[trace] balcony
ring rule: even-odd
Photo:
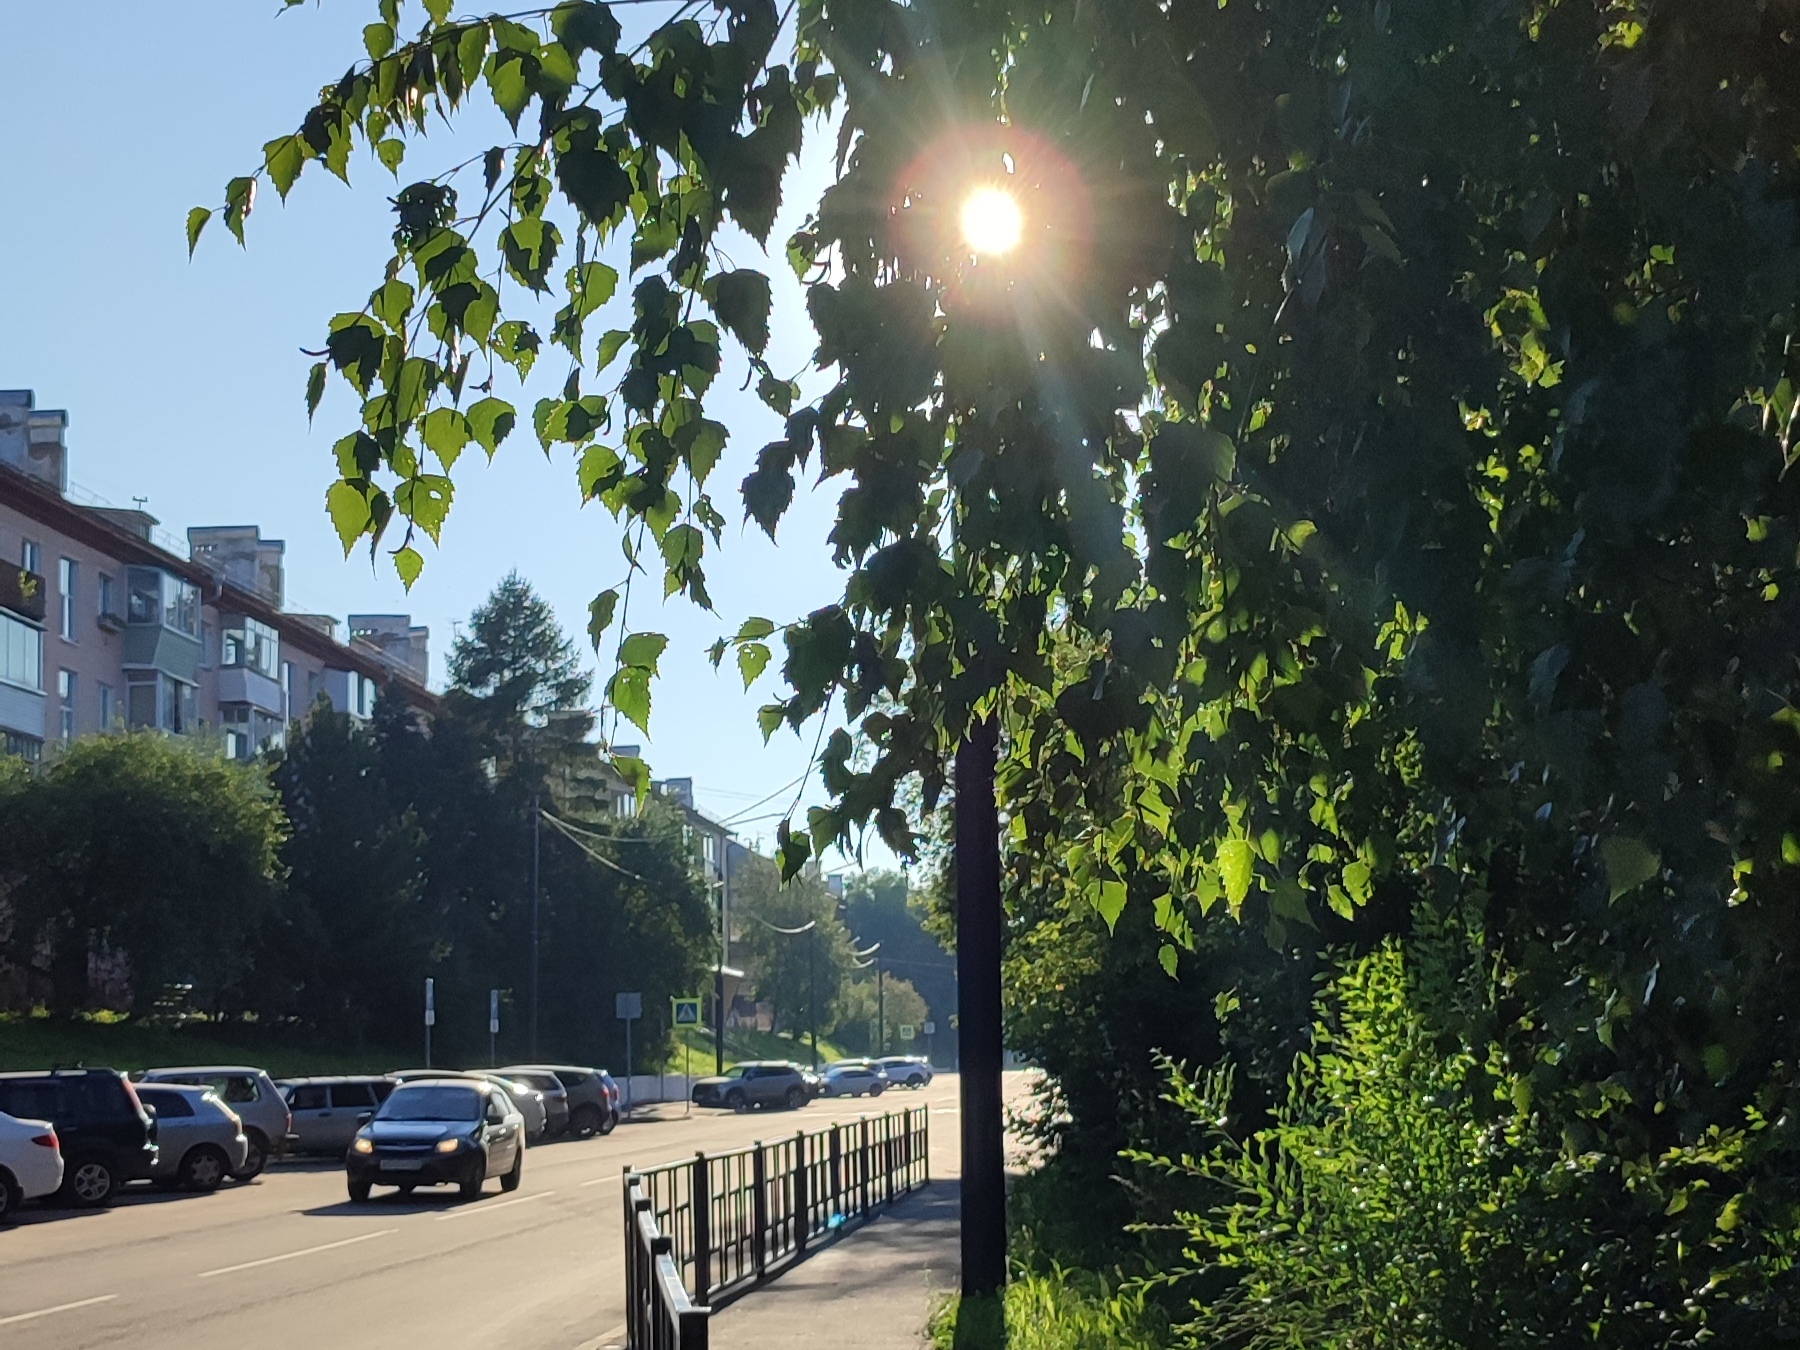
[[[0,607],[34,622],[41,623],[45,620],[47,611],[47,590],[45,579],[36,573],[12,566],[0,566]]]

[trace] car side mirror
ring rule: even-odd
[[[363,1111],[358,1114],[357,1119],[358,1126],[366,1124],[373,1119],[374,1112],[370,1111]]]

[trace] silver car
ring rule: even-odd
[[[151,1069],[138,1076],[142,1083],[170,1082],[210,1087],[224,1104],[242,1119],[250,1151],[242,1168],[233,1172],[235,1180],[246,1181],[261,1173],[269,1160],[285,1155],[293,1143],[291,1120],[284,1094],[266,1071],[246,1065],[166,1067]]]
[[[553,1072],[537,1069],[508,1069],[503,1071],[508,1079],[519,1082],[542,1094],[547,1114],[547,1132],[551,1137],[560,1136],[570,1130],[571,1108],[568,1091]]]
[[[191,1191],[208,1192],[216,1190],[226,1178],[244,1170],[250,1148],[241,1119],[223,1103],[210,1087],[167,1083],[138,1085],[137,1092],[142,1105],[155,1113],[159,1156],[150,1173],[152,1183],[169,1189],[178,1186]]]
[[[334,1076],[281,1080],[293,1123],[295,1152],[341,1156],[362,1124],[371,1116],[395,1086],[394,1078],[382,1076]]]

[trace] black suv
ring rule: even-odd
[[[125,1182],[148,1177],[157,1156],[155,1127],[124,1075],[109,1069],[75,1069],[33,1073],[0,1073],[0,1111],[18,1117],[47,1120],[55,1126],[65,1163],[64,1180],[55,1198],[60,1203],[85,1207],[108,1205]]]

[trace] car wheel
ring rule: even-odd
[[[10,1222],[16,1215],[22,1203],[22,1190],[17,1184],[11,1174],[5,1168],[0,1168],[0,1225]]]
[[[740,1090],[734,1090],[726,1095],[725,1105],[738,1114],[743,1114],[749,1110],[748,1097]]]
[[[179,1171],[181,1185],[187,1190],[199,1192],[211,1192],[217,1190],[229,1173],[229,1161],[223,1151],[212,1145],[200,1145],[189,1151],[182,1160]]]
[[[616,1112],[609,1110],[603,1117],[599,1132],[603,1135],[607,1135],[611,1133],[618,1123],[618,1116]]]
[[[515,1161],[510,1171],[501,1178],[501,1185],[503,1192],[512,1192],[518,1189],[522,1181],[523,1149],[515,1155]]]
[[[365,1203],[369,1200],[371,1191],[371,1183],[367,1181],[349,1180],[347,1184],[347,1192],[350,1201],[358,1204]]]
[[[71,1161],[58,1194],[63,1203],[84,1208],[95,1208],[107,1205],[115,1198],[118,1187],[117,1177],[111,1165],[103,1159],[90,1157]]]
[[[785,1096],[786,1105],[791,1110],[797,1110],[806,1104],[807,1096],[803,1089],[794,1086],[788,1090]]]
[[[472,1162],[466,1175],[459,1185],[460,1197],[465,1200],[473,1200],[480,1196],[486,1178],[485,1171],[485,1160],[477,1159]]]
[[[907,1079],[907,1086],[914,1090],[920,1090],[924,1085],[924,1079],[920,1076],[915,1075]]]
[[[872,1085],[869,1091],[869,1095],[873,1098],[881,1095],[885,1089],[885,1084],[877,1083]]]
[[[584,1105],[576,1110],[571,1118],[571,1132],[576,1138],[587,1139],[602,1132],[602,1113],[596,1108],[590,1105]]]
[[[269,1152],[268,1142],[259,1130],[246,1130],[248,1145],[245,1163],[242,1168],[231,1174],[234,1180],[246,1182],[255,1178],[264,1170],[268,1162]]]

